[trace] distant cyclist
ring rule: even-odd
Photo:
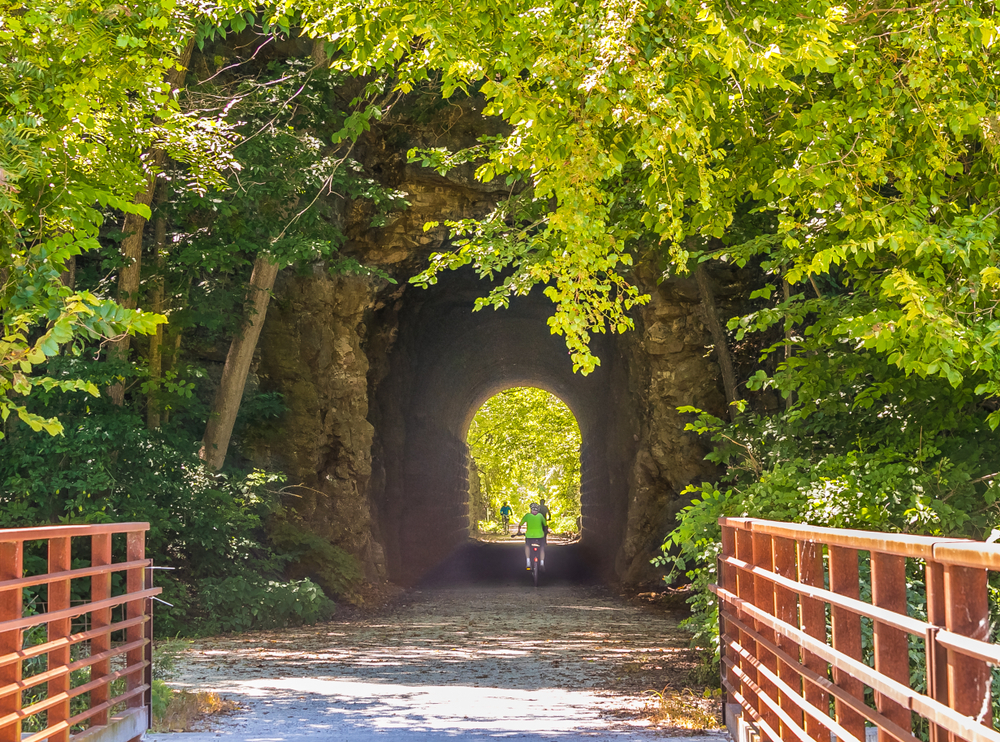
[[[503,529],[504,529],[505,533],[509,533],[509,527],[510,519],[514,512],[509,503],[506,503],[500,508],[499,513],[501,517]]]
[[[518,525],[517,536],[521,534],[522,526],[526,526],[525,533],[525,546],[526,568],[531,571],[530,547],[531,543],[537,543],[540,549],[540,568],[544,571],[545,555],[545,533],[547,529],[547,522],[545,516],[541,514],[539,503],[530,503],[530,512],[522,517]]]
[[[545,499],[542,497],[539,501],[539,510],[541,514],[545,517],[547,523],[551,518],[551,514],[549,509],[545,503]]]

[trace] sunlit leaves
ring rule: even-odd
[[[505,503],[510,503],[518,514],[526,511],[529,503],[544,497],[556,519],[565,521],[560,527],[575,528],[575,518],[579,515],[580,459],[581,436],[575,417],[565,404],[551,394],[537,388],[519,387],[501,392],[485,402],[472,421],[468,435],[468,443],[480,477],[483,490],[494,514]]]
[[[476,84],[488,100],[487,113],[504,117],[513,128],[503,145],[479,152],[482,179],[516,174],[551,213],[534,233],[515,233],[523,225],[506,214],[510,231],[502,244],[487,219],[479,231],[465,224],[466,242],[505,254],[519,277],[507,284],[507,292],[550,281],[557,308],[552,325],[566,334],[578,365],[587,369],[587,335],[599,327],[618,328],[634,295],[619,277],[628,271],[611,257],[657,244],[683,271],[690,249],[687,237],[727,239],[730,254],[741,260],[763,251],[792,284],[843,271],[888,312],[900,307],[912,318],[923,301],[975,333],[997,298],[992,284],[977,280],[976,260],[928,275],[948,259],[945,253],[926,249],[928,239],[952,242],[966,232],[982,234],[978,259],[989,261],[998,203],[995,112],[998,107],[997,25],[992,5],[897,6],[859,9],[833,3],[757,2],[742,4],[672,2],[662,7],[640,2],[475,2],[455,25],[448,2],[387,0],[375,3],[343,1],[321,9],[299,4],[310,30],[342,46],[359,72],[393,66],[405,87],[436,69],[446,92]],[[758,242],[749,251],[738,244],[734,220],[748,205],[778,224],[784,243]],[[905,291],[882,289],[881,273],[901,262],[922,281]],[[979,292],[975,311],[959,307],[948,293],[968,276],[994,297]],[[434,264],[434,270],[478,260],[467,252]],[[613,206],[632,198],[633,217],[623,219]],[[900,334],[899,345],[910,345],[914,336]],[[914,349],[899,347],[900,358]]]
[[[179,7],[171,0],[134,3],[92,2],[84,6],[70,0],[0,0],[0,278],[0,310],[3,314],[3,346],[0,355],[0,411],[5,419],[14,410],[32,429],[58,433],[58,424],[32,416],[15,398],[29,395],[35,386],[50,388],[52,380],[32,375],[31,368],[60,353],[78,351],[83,340],[109,339],[122,333],[150,333],[158,320],[150,315],[124,310],[106,299],[67,288],[60,279],[69,258],[96,247],[106,208],[149,216],[149,207],[134,202],[156,169],[148,151],[157,146],[179,161],[198,163],[196,185],[203,188],[218,180],[216,169],[228,162],[225,142],[210,125],[181,115],[167,78],[177,66],[176,57],[192,30],[194,7]],[[59,381],[56,387],[94,392],[93,386]]]

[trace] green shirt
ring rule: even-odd
[[[519,523],[519,530],[522,523],[527,525],[525,534],[526,538],[543,538],[545,535],[543,526],[547,523],[543,515],[528,513],[524,515]]]

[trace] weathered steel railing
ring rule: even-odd
[[[145,558],[145,535],[148,523],[101,524],[0,530],[0,742],[25,742],[81,740],[116,742],[139,739],[149,725],[152,655],[151,598],[161,591],[151,586],[151,561]],[[25,570],[25,545],[31,554],[47,553],[46,568]],[[125,573],[117,589],[112,591],[114,573]],[[125,561],[112,562],[115,551],[125,555]],[[25,727],[41,729],[26,736],[21,733]],[[45,542],[44,550],[31,542]],[[25,606],[26,594],[35,598]],[[113,539],[123,541],[114,550]]]
[[[989,642],[988,570],[1000,570],[1000,546],[971,541],[820,528],[742,518],[723,518],[718,586],[712,586],[719,599],[722,673],[727,695],[727,724],[736,739],[747,740],[756,735],[771,741],[829,742],[835,737],[846,742],[864,742],[867,730],[877,733],[879,742],[918,742],[913,726],[923,716],[931,742],[1000,742],[1000,735],[992,728],[990,665],[1000,665],[1000,647]],[[918,560],[924,571],[926,622],[908,614],[906,559]],[[910,650],[922,648],[926,659],[926,694],[911,688]],[[859,553],[861,567],[870,567],[871,602],[860,600]],[[863,662],[863,621],[871,627],[873,667]]]

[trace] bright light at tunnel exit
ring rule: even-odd
[[[514,387],[494,395],[481,406],[470,425],[467,441],[470,450],[469,497],[472,525],[480,533],[500,532],[501,508],[507,502],[513,509],[512,523],[516,523],[527,510],[529,504],[544,498],[551,512],[550,527],[553,533],[577,533],[579,528],[580,504],[580,458],[581,436],[577,420],[571,411],[559,398],[541,389],[530,387]]]

